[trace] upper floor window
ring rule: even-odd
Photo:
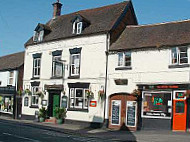
[[[33,77],[39,77],[40,76],[41,62],[41,54],[37,53],[38,54],[34,54],[33,57]]]
[[[118,54],[118,66],[121,67],[130,67],[131,65],[131,52],[121,52],[119,53]]]
[[[40,30],[42,31],[34,31],[33,41],[36,42],[41,42],[43,39],[44,34],[44,30]]]
[[[13,85],[14,77],[14,71],[10,71],[9,74],[9,85]]]
[[[61,56],[60,55],[58,56],[53,56],[52,63],[52,76],[55,77],[62,77],[63,67],[63,63],[61,61]]]
[[[82,22],[74,22],[73,25],[73,34],[81,34],[82,30],[83,24]]]
[[[171,58],[172,56],[171,63],[174,64],[184,64],[188,63],[188,58],[187,47],[174,47],[176,48],[172,48],[171,53],[172,51],[172,55]]]
[[[80,54],[72,54],[71,57],[71,76],[78,75],[79,75],[80,65]]]
[[[73,48],[75,49],[70,49],[70,55],[71,53],[70,58],[70,76],[79,76],[80,74],[80,65],[81,53],[81,49],[83,48]]]

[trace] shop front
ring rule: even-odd
[[[0,87],[0,114],[2,115],[14,117],[15,105],[14,106],[15,102],[14,104],[15,96],[16,92],[15,87],[10,86],[8,87]]]
[[[142,107],[141,111],[142,129],[168,129],[176,131],[186,131],[187,128],[188,130],[188,113],[187,109],[188,105],[186,97],[186,93],[189,87],[189,84],[159,84],[157,85],[138,85],[139,88],[142,92]]]

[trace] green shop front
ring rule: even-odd
[[[9,86],[5,87],[0,87],[0,115],[12,117],[14,117],[15,111],[15,100],[16,92],[16,88],[12,86]]]

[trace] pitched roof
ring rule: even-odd
[[[20,53],[16,53],[0,57],[0,71],[4,70],[8,70],[15,69],[19,67],[24,64],[24,52],[18,52]]]
[[[190,20],[186,20],[184,21],[172,22],[148,25],[138,26],[127,26],[127,27],[123,32],[116,42],[111,45],[110,49],[111,51],[118,50],[123,50],[139,48],[151,47],[155,47],[172,46],[189,44],[190,42]]]
[[[67,38],[75,36],[80,36],[72,33],[72,30],[73,26],[71,21],[78,15],[80,15],[89,21],[90,21],[90,25],[84,29],[82,33],[80,35],[85,35],[95,33],[105,32],[110,31],[120,16],[124,11],[127,6],[130,2],[131,1],[127,1],[120,3],[102,7],[91,9],[83,10],[69,14],[60,16],[55,19],[50,20],[46,25],[50,27],[51,28],[51,32],[47,35],[44,37],[43,42],[45,42],[60,39]],[[25,46],[29,45],[34,44],[34,43],[31,37],[26,43]]]

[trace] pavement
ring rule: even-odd
[[[96,138],[102,139],[110,141],[116,141],[137,142],[166,142],[164,141],[171,142],[180,142],[178,141],[185,142],[189,142],[190,140],[190,133],[188,132],[175,132],[167,130],[143,130],[134,132],[113,130],[107,128],[103,128],[95,129],[81,125],[71,124],[62,124],[42,123],[37,122],[29,120],[17,120],[1,116],[0,115],[0,120],[3,121],[11,123],[16,123],[25,126],[42,129],[66,134],[71,135],[77,135],[85,137]]]

